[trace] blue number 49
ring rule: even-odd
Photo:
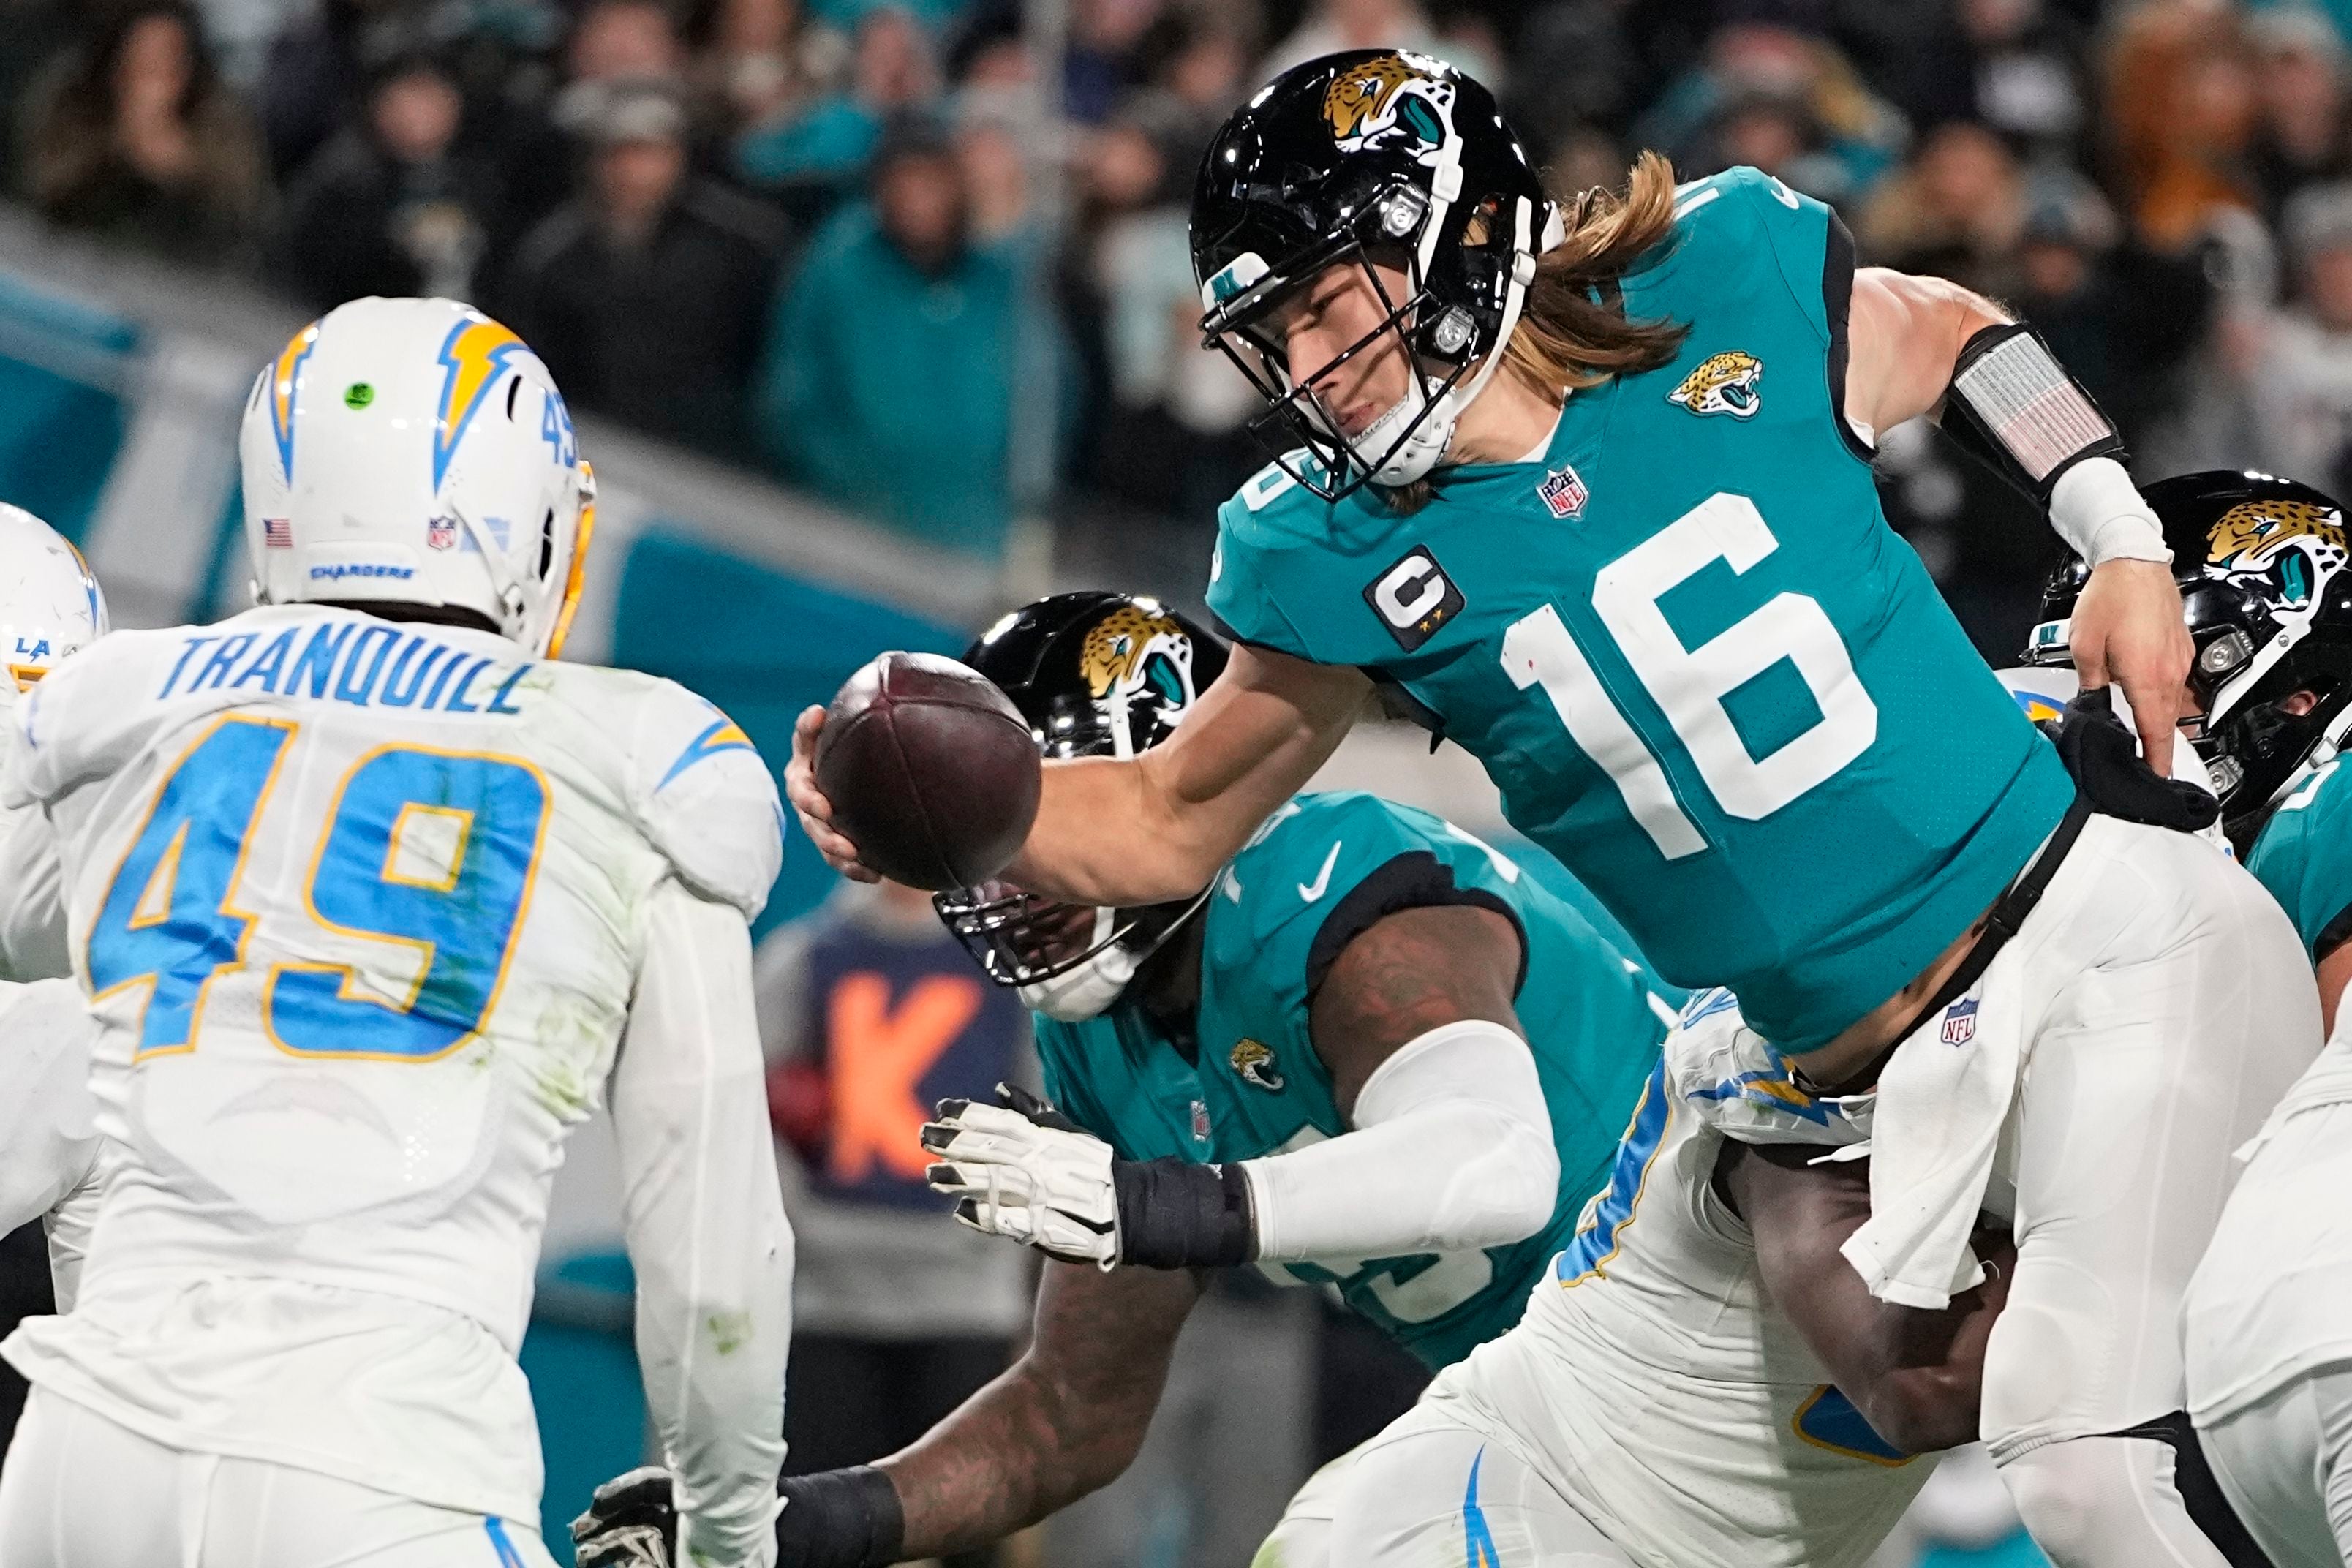
[[[273,963],[261,996],[262,1025],[274,1044],[294,1055],[424,1061],[455,1051],[478,1032],[502,985],[542,847],[550,792],[536,767],[510,757],[389,745],[360,758],[339,784],[305,889],[306,912],[328,934],[380,945],[383,962],[290,961]],[[241,970],[258,913],[238,908],[237,887],[252,837],[299,725],[234,716],[217,722],[166,773],[142,828],[117,869],[87,941],[87,967],[96,996],[139,985],[151,986],[133,1060],[195,1048],[207,987],[221,975]],[[305,945],[292,930],[275,946]]]

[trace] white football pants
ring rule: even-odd
[[[2192,1401],[2206,1457],[2241,1519],[2277,1568],[2336,1567],[2352,1550],[2352,1100],[2332,1098],[2304,1101],[2299,1089],[2296,1105],[2265,1129],[2192,1288],[2187,1340]],[[2352,1034],[2352,1008],[2340,1016],[2321,1087],[2336,1073]]]
[[[2206,1457],[2239,1516],[2276,1568],[2336,1568],[2352,1559],[2352,1367],[2337,1365],[2295,1378],[2263,1398],[2200,1430]]]
[[[1424,1568],[1430,1564],[1467,1564],[1471,1568],[1633,1568],[1634,1561],[1590,1521],[1531,1465],[1489,1434],[1475,1429],[1442,1405],[1424,1402],[1311,1479],[1253,1568]],[[1330,1482],[1318,1499],[1317,1481]]]
[[[555,1568],[533,1521],[506,1521],[435,1507],[312,1471],[262,1461],[179,1450],[153,1442],[89,1409],[36,1386],[0,1470],[0,1568]]]
[[[1331,1528],[1340,1489],[1356,1459],[1363,1453],[1369,1443],[1361,1444],[1317,1469],[1289,1501],[1279,1521],[1253,1556],[1250,1568],[1329,1568]]]
[[[1250,1568],[1330,1568],[1340,1561],[1385,1568],[1418,1563],[1468,1563],[1476,1568],[1559,1563],[1575,1568],[1618,1568],[1631,1561],[1528,1468],[1477,1432],[1442,1421],[1407,1424],[1409,1417],[1319,1468],[1291,1500],[1281,1520],[1253,1558]],[[1378,1505],[1349,1531],[1349,1557],[1334,1556],[1335,1522],[1342,1499],[1368,1452],[1389,1446],[1371,1464],[1385,1479]]]
[[[2181,1304],[2237,1174],[2231,1153],[2255,1132],[2322,1044],[2315,984],[2291,922],[2251,875],[2190,836],[2094,817],[2016,942],[2032,944],[2027,963],[2011,971],[2034,1011],[2030,1052],[2007,1127],[2014,1159],[2018,1259],[2008,1304],[1989,1337],[1983,1374],[1981,1434],[2032,1533],[2060,1568],[2220,1568],[2224,1559],[2190,1528],[2155,1443],[2104,1437],[2185,1408]]]

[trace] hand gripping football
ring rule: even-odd
[[[893,880],[932,890],[972,886],[996,876],[1016,856],[1036,816],[1042,780],[1040,749],[1026,721],[1001,689],[968,667],[940,656],[893,651],[879,656],[844,683],[828,710],[814,759],[816,782],[832,805],[834,825],[857,846],[864,863]]]

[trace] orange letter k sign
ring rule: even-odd
[[[907,1180],[919,1180],[931,1159],[919,1143],[919,1128],[930,1111],[917,1097],[917,1087],[935,1061],[950,1047],[981,1008],[982,994],[976,977],[929,975],[914,985],[894,1011],[889,1005],[889,982],[880,973],[860,972],[845,975],[833,990],[828,1009],[830,1077],[835,1122],[831,1145],[830,1173],[838,1182],[856,1183],[874,1174],[877,1164]]]

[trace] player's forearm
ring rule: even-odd
[[[791,1330],[792,1237],[782,1206],[761,1089],[763,1073],[751,1001],[749,940],[740,913],[698,899],[673,882],[656,892],[627,1034],[613,1081],[613,1114],[621,1163],[625,1243],[637,1277],[636,1342],[652,1421],[676,1479],[693,1563],[764,1564],[773,1557],[774,1476],[782,1465],[783,1373]]]
[[[2005,1302],[2015,1262],[2014,1248],[2002,1235],[1981,1231],[1977,1245],[1988,1275],[1983,1284],[1958,1297],[1940,1313],[1878,1304],[1881,1341],[1878,1374],[1866,1382],[1855,1404],[1880,1436],[1909,1453],[1937,1452],[1975,1441],[1979,1436],[1984,1354],[1990,1330]]]
[[[1201,889],[1232,850],[1223,850],[1212,821],[1173,806],[1148,777],[1142,761],[1087,758],[1048,763],[1045,768],[1038,816],[1024,850],[1003,875],[1026,890],[1076,904],[1132,909],[1184,898]]]
[[[1047,764],[1037,822],[1006,877],[1031,891],[1075,903],[1131,908],[1184,898],[1200,891],[1271,813],[1306,784],[1342,740],[1370,688],[1362,673],[1236,646],[1225,670],[1202,697],[1173,738],[1132,760],[1089,758]]]
[[[752,1252],[751,1266],[720,1279],[696,1279],[661,1258],[663,1249],[635,1236],[629,1252],[638,1278],[635,1337],[652,1421],[666,1460],[676,1471],[679,1504],[696,1555],[682,1560],[699,1564],[761,1564],[772,1561],[774,1479],[785,1454],[782,1430],[791,1285],[790,1234],[778,1214],[768,1243],[712,1236],[709,1226],[688,1246],[697,1250]]]
[[[2352,942],[2338,945],[2319,961],[2316,971],[2323,1009],[2323,1026],[2332,1035],[2347,983],[2352,983]]]
[[[1150,1404],[1137,1411],[1130,1401],[1088,1409],[1025,1357],[912,1446],[878,1465],[898,1491],[905,1523],[899,1552],[905,1558],[930,1558],[976,1549],[1019,1531],[1115,1479],[1131,1461],[1149,1423]]]
[[[1041,1280],[1032,1344],[1023,1359],[912,1446],[880,1464],[901,1500],[905,1523],[900,1552],[907,1557],[937,1556],[1003,1539],[1108,1483],[1125,1469],[1141,1443],[1162,1389],[1174,1343],[1202,1289],[1196,1275],[1048,1263]]]
[[[1983,1338],[2005,1297],[1991,1283],[1958,1296],[1942,1311],[1919,1310],[1876,1300],[1837,1248],[1870,1215],[1866,1161],[1818,1163],[1819,1151],[1801,1145],[1726,1144],[1717,1169],[1721,1190],[1751,1227],[1763,1290],[1795,1326],[1832,1381],[1885,1441],[1907,1453],[1934,1451],[1973,1438],[1979,1408]]]

